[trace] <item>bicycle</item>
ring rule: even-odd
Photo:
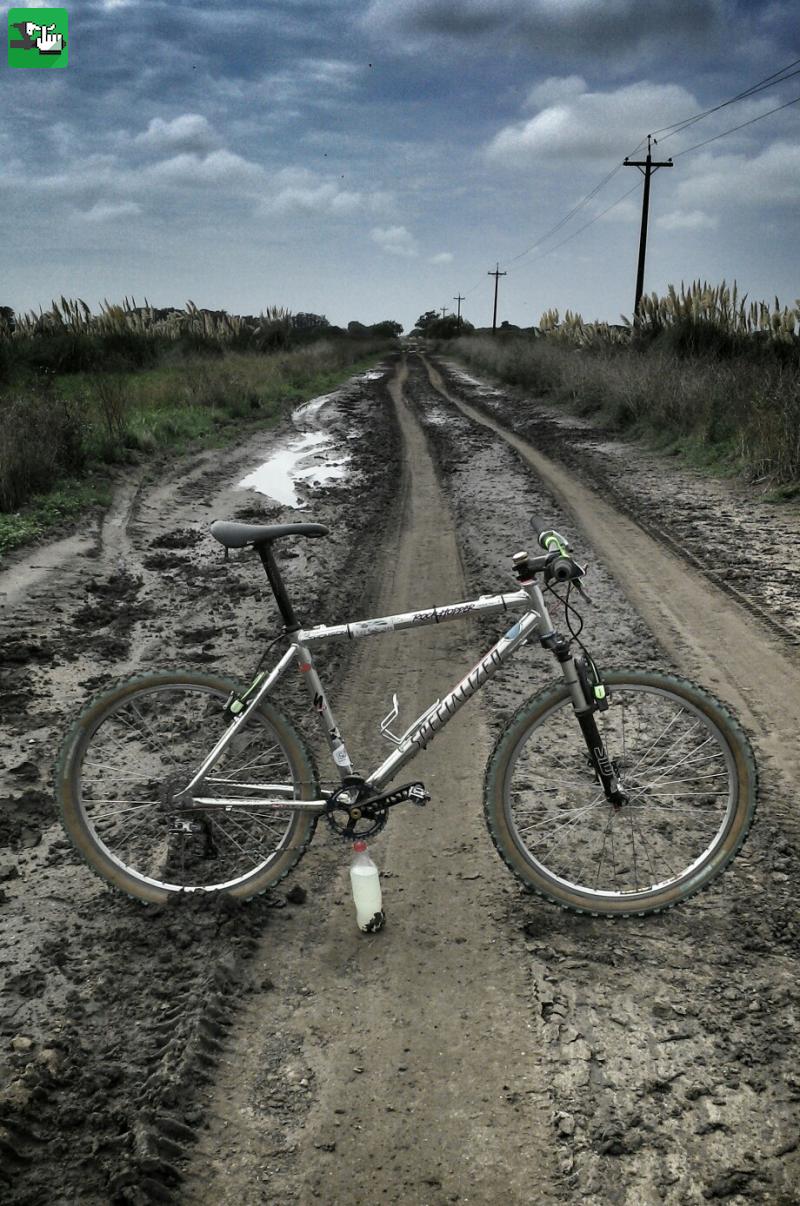
[[[534,520],[539,551],[512,557],[518,590],[437,607],[329,626],[303,627],[295,613],[275,558],[273,543],[288,536],[323,537],[328,529],[317,523],[264,525],[215,520],[210,532],[226,549],[254,547],[262,562],[284,625],[265,651],[252,684],[243,691],[222,677],[190,672],[150,674],[118,685],[92,702],[67,735],[57,769],[57,791],[65,827],[81,855],[106,881],[147,902],[164,902],[178,893],[225,893],[245,900],[275,885],[296,865],[308,847],[321,816],[344,839],[364,838],[383,829],[391,809],[405,801],[424,807],[430,797],[419,780],[389,790],[388,785],[514,653],[536,641],[557,660],[562,678],[523,703],[501,732],[487,763],[483,804],[490,835],[502,859],[525,886],[561,907],[597,916],[642,915],[667,909],[708,885],[729,863],[745,840],[755,812],[757,774],[750,742],[726,709],[703,689],[675,676],[640,670],[600,672],[580,638],[583,622],[570,596],[585,574],[560,533]],[[364,637],[519,608],[524,612],[444,698],[433,702],[401,736],[392,732],[398,700],[379,728],[395,748],[370,775],[357,774],[314,663],[311,648],[326,639]],[[293,662],[302,676],[336,770],[331,789],[321,789],[312,753],[293,724],[267,696]],[[554,630],[544,592],[563,604],[569,637]],[[271,670],[262,668],[271,649],[283,639],[288,646]]]

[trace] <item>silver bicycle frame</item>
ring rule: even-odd
[[[208,774],[235,735],[294,661],[304,677],[314,710],[323,729],[333,760],[342,779],[353,774],[352,762],[313,662],[310,646],[326,640],[346,637],[352,639],[436,624],[475,615],[489,616],[525,605],[529,608],[521,617],[441,700],[437,700],[416,719],[402,737],[396,739],[397,749],[365,779],[372,789],[379,791],[439,733],[462,706],[485,684],[525,641],[535,636],[540,638],[552,633],[552,625],[542,593],[537,583],[530,583],[518,591],[392,616],[374,618],[331,626],[320,626],[296,632],[287,650],[251,696],[247,706],[224,733],[180,796],[188,796],[201,781],[211,787],[215,780]],[[253,805],[286,808],[286,795],[279,799],[252,798],[194,797],[195,805],[234,807]],[[311,811],[323,811],[326,800],[294,801],[293,807]],[[276,797],[282,795],[278,787],[250,785],[254,791],[269,791]]]

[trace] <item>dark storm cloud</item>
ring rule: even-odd
[[[372,30],[392,30],[417,38],[425,35],[466,42],[490,38],[510,46],[558,53],[584,50],[590,54],[653,48],[666,37],[673,43],[681,39],[691,44],[724,27],[724,0],[606,0],[434,0],[374,0],[363,20]]]
[[[112,298],[136,288],[169,301],[186,296],[253,312],[269,299],[350,319],[356,297],[375,318],[383,316],[386,296],[396,297],[407,322],[440,297],[422,297],[426,289],[443,289],[442,299],[484,276],[490,263],[529,244],[649,130],[738,92],[795,56],[796,9],[788,0],[528,0],[245,0],[232,6],[198,0],[72,0],[70,69],[59,72],[0,71],[0,99],[11,118],[0,132],[0,212],[6,233],[5,292],[15,306],[46,304],[51,291]],[[794,259],[781,249],[793,229],[798,161],[795,107],[683,161],[658,180],[653,218],[654,262],[677,279],[687,263],[697,272],[736,274],[744,249],[757,248],[758,270],[773,289],[786,293]],[[505,281],[509,304],[572,307],[615,315],[630,291],[624,261],[635,238],[636,205],[628,201],[562,251],[537,263],[532,283],[524,281],[525,260]],[[60,259],[33,257],[14,235],[34,210],[39,228],[62,231]],[[593,247],[603,264],[602,287],[563,269]],[[774,236],[764,240],[756,220],[762,186],[774,197]],[[732,111],[726,110],[702,132],[722,131]],[[615,200],[607,188],[586,217]],[[265,275],[278,292],[265,298]],[[658,258],[658,231],[667,239]]]

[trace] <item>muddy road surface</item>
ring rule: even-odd
[[[310,461],[280,503],[239,486],[261,462],[297,448],[298,435],[280,431],[121,481],[111,513],[68,540],[23,554],[0,577],[5,603],[0,902],[0,1198],[17,1203],[443,1203],[447,1202],[788,1203],[798,1200],[796,1031],[798,931],[792,887],[797,875],[796,717],[800,680],[786,581],[774,592],[748,590],[763,615],[713,584],[720,565],[733,567],[742,536],[735,492],[709,502],[715,564],[703,575],[691,558],[675,554],[667,496],[691,514],[690,486],[668,466],[636,477],[637,498],[614,492],[600,451],[567,462],[584,492],[564,480],[557,419],[546,414],[538,427],[515,399],[450,367],[414,356],[386,364],[297,418],[303,432],[320,424],[328,440],[305,440],[340,475]],[[224,561],[206,532],[211,517],[313,518],[331,524],[331,538],[285,548],[282,560],[302,616],[326,622],[408,610],[510,588],[509,556],[529,540],[531,514],[545,516],[573,537],[579,559],[591,563],[584,638],[603,666],[658,667],[698,678],[736,711],[755,741],[763,772],[759,819],[741,855],[712,889],[664,915],[616,923],[566,914],[523,892],[494,853],[481,816],[482,771],[494,735],[521,700],[554,677],[542,651],[525,649],[412,765],[435,797],[425,810],[402,805],[369,847],[382,872],[387,928],[371,936],[356,930],[347,878],[348,850],[322,825],[297,871],[269,896],[238,907],[190,900],[167,908],[144,907],[105,888],[72,854],[52,814],[51,763],[67,718],[104,684],[147,667],[208,667],[247,681],[276,617],[255,558]],[[396,691],[405,724],[454,682],[505,624],[438,626],[331,648],[319,668],[362,769],[389,751],[377,729]],[[638,532],[657,547],[642,546],[660,586],[619,558]],[[282,703],[305,721],[302,702],[291,689]]]

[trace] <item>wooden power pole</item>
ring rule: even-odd
[[[461,325],[461,312],[460,314],[461,302],[465,299],[465,295],[462,295],[453,296],[453,300],[457,300],[458,305],[457,312],[457,328],[460,329]]]
[[[490,271],[487,274],[495,277],[494,301],[493,318],[493,327],[492,325],[493,335],[496,331],[497,319],[498,284],[499,277],[508,274],[505,272],[499,272],[499,263],[496,263],[496,269],[494,272]]]
[[[634,308],[634,325],[638,322],[640,305],[643,292],[650,190],[650,180],[653,173],[661,167],[672,167],[673,163],[671,159],[665,162],[653,162],[651,156],[651,136],[648,134],[648,147],[645,161],[631,161],[626,157],[623,165],[637,167],[642,173],[644,177],[644,184],[640,238],[635,301]]]

